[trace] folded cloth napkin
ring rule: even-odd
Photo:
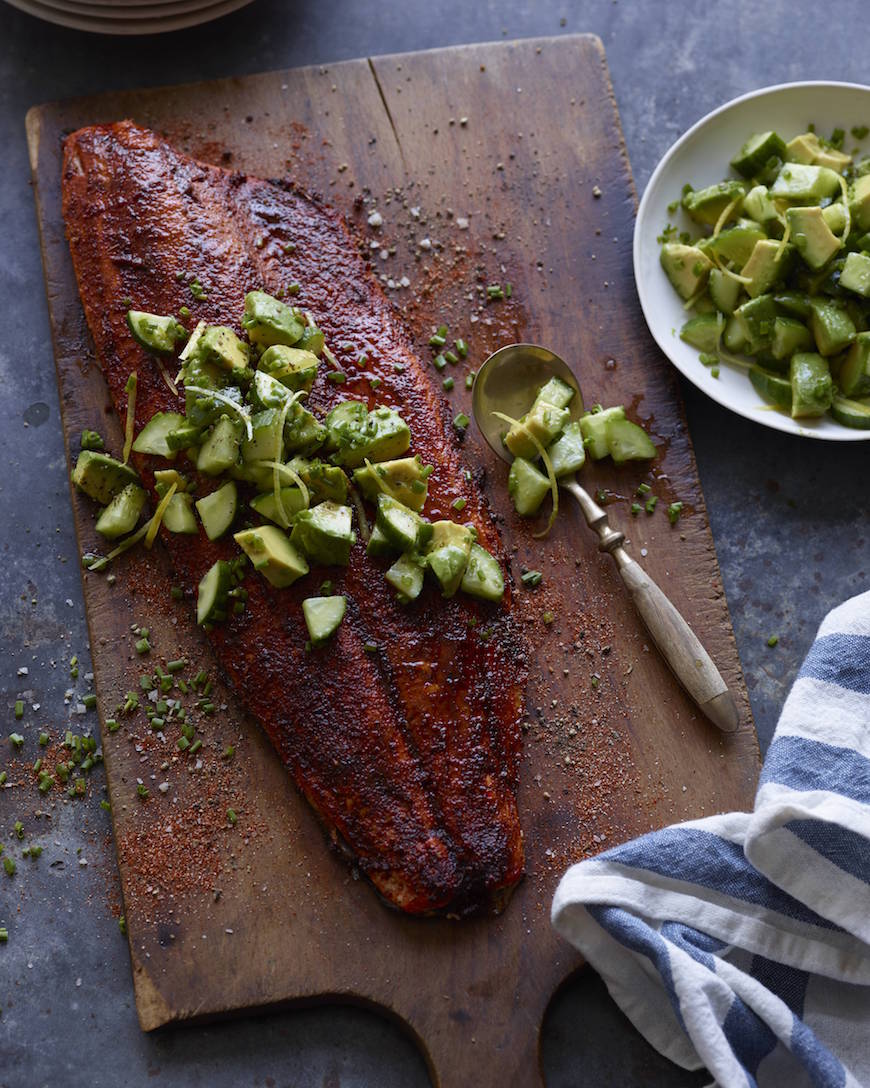
[[[706,1067],[721,1088],[870,1086],[870,592],[849,600],[827,616],[788,697],[766,759],[752,813],[732,813],[680,824],[642,837],[568,869],[557,890],[552,907],[553,923],[604,979],[613,998],[653,1047],[687,1070]]]

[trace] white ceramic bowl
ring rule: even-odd
[[[718,380],[698,359],[698,351],[679,340],[679,330],[689,316],[659,264],[660,245],[657,239],[668,222],[682,230],[694,227],[682,211],[668,212],[668,205],[680,197],[683,185],[688,182],[697,188],[734,176],[728,162],[752,133],[774,129],[787,141],[814,123],[820,135],[829,135],[837,126],[846,130],[846,150],[870,151],[870,137],[856,142],[849,130],[870,125],[870,87],[849,83],[805,82],[766,87],[731,101],[701,119],[672,146],[655,169],[640,203],[635,229],[633,253],[636,284],[645,318],[657,343],[683,375],[719,404],[759,424],[800,436],[843,441],[870,440],[870,432],[843,427],[830,418],[796,421],[763,403],[743,371],[722,364]]]

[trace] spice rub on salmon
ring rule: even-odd
[[[277,589],[248,565],[245,576],[246,607],[207,632],[219,666],[245,706],[260,724],[335,842],[341,844],[388,902],[411,914],[496,908],[523,874],[523,845],[517,807],[523,657],[508,585],[500,606],[458,594],[448,599],[429,583],[415,602],[402,606],[383,577],[385,563],[370,557],[358,538],[346,567],[312,567],[309,577]],[[125,419],[127,378],[137,373],[136,432],[158,411],[184,412],[184,396],[173,394],[157,360],[133,340],[125,318],[129,308],[178,316],[190,332],[198,321],[234,327],[237,333],[246,293],[255,289],[281,295],[292,284],[302,285],[294,302],[311,313],[347,373],[343,384],[327,380],[321,366],[306,404],[321,419],[340,399],[396,407],[412,431],[411,451],[435,466],[423,513],[429,520],[450,519],[454,500],[465,499],[462,520],[474,526],[480,544],[498,556],[499,540],[485,499],[462,459],[458,436],[405,331],[339,215],[291,186],[237,174],[192,160],[146,129],[126,122],[83,129],[67,137],[63,154],[63,215],[85,315],[116,411]],[[198,582],[216,561],[240,554],[231,536],[210,542],[200,525],[197,535],[174,534],[160,529],[181,586],[194,598]],[[326,578],[347,600],[347,615],[327,645],[311,650],[301,607]],[[158,458],[133,453],[133,461],[152,497]],[[177,466],[196,477],[183,454]]]

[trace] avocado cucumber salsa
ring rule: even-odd
[[[175,318],[130,309],[126,318],[132,337],[149,352],[166,360],[183,343],[176,382],[183,387],[184,412],[158,412],[134,435],[136,375],[128,382],[128,440],[121,460],[108,455],[99,436],[87,431],[72,477],[76,487],[102,506],[95,528],[105,539],[118,542],[106,557],[86,556],[88,570],[103,570],[113,558],[141,541],[150,548],[161,525],[172,534],[205,534],[212,542],[231,534],[240,551],[233,560],[217,560],[198,584],[197,623],[208,627],[245,608],[244,571],[247,562],[275,588],[286,588],[310,573],[310,564],[346,566],[357,535],[353,527],[355,513],[370,557],[390,560],[384,577],[404,605],[421,595],[427,574],[448,598],[459,592],[497,604],[504,595],[504,577],[498,561],[478,543],[475,527],[446,520],[431,522],[422,515],[433,467],[409,452],[413,436],[395,408],[342,400],[322,420],[303,405],[326,351],[323,336],[311,316],[259,290],[247,293],[241,323],[246,339],[227,327],[199,323],[190,335]],[[325,642],[340,626],[348,602],[338,594],[304,599],[302,611],[313,647]],[[153,457],[157,508],[144,524],[139,524],[148,497],[135,470],[127,462],[130,450]],[[369,532],[363,499],[375,508],[374,529]]]
[[[787,142],[773,130],[752,135],[729,163],[737,177],[697,190],[686,186],[680,203],[696,229],[677,238],[675,228],[669,226],[662,237],[661,265],[691,316],[681,329],[680,338],[700,351],[700,359],[718,376],[719,361],[743,367],[757,393],[773,407],[801,420],[829,415],[843,426],[870,430],[870,156],[857,161],[843,150],[844,133],[838,129],[829,141],[808,130]]]
[[[569,385],[554,377],[541,387],[528,411],[519,419],[496,413],[509,427],[502,437],[505,446],[513,457],[508,479],[508,489],[516,511],[522,517],[532,517],[537,513],[548,493],[552,495],[552,506],[547,528],[537,536],[544,536],[552,526],[558,511],[558,480],[575,474],[585,463],[587,455],[595,461],[610,456],[617,465],[630,460],[648,460],[656,457],[656,449],[646,432],[638,425],[628,420],[623,406],[604,408],[596,404],[578,420],[570,422],[569,406],[575,394]]]

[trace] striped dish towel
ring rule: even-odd
[[[706,1068],[722,1088],[822,1088],[870,1086],[870,592],[845,602],[826,617],[788,698],[766,759],[752,813],[732,813],[680,824],[635,840],[568,869],[557,890],[552,909],[553,924],[603,977],[613,998],[651,1044],[677,1064],[688,1069]]]

